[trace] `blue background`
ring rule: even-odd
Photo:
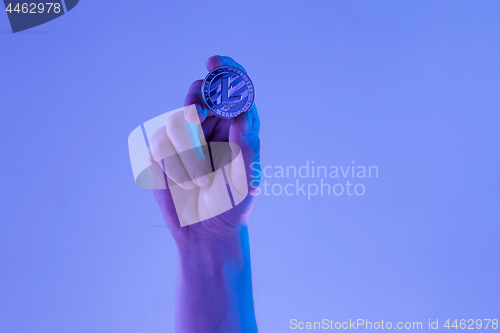
[[[150,192],[134,185],[128,153],[127,136],[136,126],[160,114],[182,106],[189,83],[206,75],[205,60],[213,54],[229,55],[244,65],[253,81],[262,123],[262,164],[303,166],[307,160],[323,165],[378,165],[380,178],[366,181],[366,195],[358,197],[259,196],[250,224],[256,315],[261,332],[288,332],[290,318],[305,321],[365,319],[373,321],[419,321],[455,319],[500,318],[499,176],[500,72],[500,1],[291,1],[282,2],[184,1],[84,1],[64,16],[23,33],[11,34],[6,14],[0,14],[0,154],[1,158],[0,225],[0,332],[173,332],[176,267],[176,249]]]

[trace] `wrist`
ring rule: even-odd
[[[192,269],[203,269],[208,273],[215,273],[216,270],[221,268],[221,264],[230,264],[238,266],[243,270],[245,263],[245,259],[247,256],[249,261],[249,239],[247,226],[242,226],[230,233],[211,238],[202,238],[186,241],[176,241],[179,255],[179,264],[183,267],[189,266]]]
[[[194,241],[184,242],[177,242],[179,255],[178,287],[177,291],[176,324],[179,332],[257,332],[253,304],[248,230],[246,226],[242,226],[237,233],[223,237],[198,239]]]

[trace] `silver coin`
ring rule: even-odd
[[[240,114],[249,110],[253,105],[255,93],[253,84],[248,75],[241,70],[231,66],[223,66],[213,69],[205,78],[202,87],[202,95],[205,103],[210,110],[217,116],[226,119],[231,119],[236,117]]]

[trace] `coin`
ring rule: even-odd
[[[249,110],[253,105],[255,93],[253,84],[246,73],[239,69],[231,66],[223,66],[213,69],[205,78],[202,87],[202,95],[205,103],[210,110],[218,117],[226,119],[231,119],[236,117],[240,114]]]

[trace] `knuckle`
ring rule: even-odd
[[[161,150],[164,145],[165,133],[165,129],[166,128],[162,127],[153,135],[150,141],[150,146],[153,156],[157,160],[158,160],[158,156]]]
[[[166,125],[166,130],[167,134],[173,134],[177,133],[182,130],[185,125],[185,121],[184,114],[183,112],[177,112],[168,118]]]

